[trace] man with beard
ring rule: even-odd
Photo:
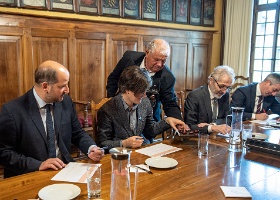
[[[185,100],[184,111],[184,119],[186,124],[193,130],[199,130],[202,132],[216,132],[226,134],[230,131],[230,127],[225,124],[226,117],[229,113],[229,94],[228,90],[230,90],[232,85],[235,80],[235,74],[232,68],[225,66],[217,66],[208,78],[208,84],[200,87],[190,92]]]
[[[0,115],[0,164],[5,166],[4,177],[6,178],[34,171],[51,169],[56,170],[63,168],[65,164],[74,161],[70,154],[71,148],[71,144],[75,145],[93,161],[99,161],[104,156],[104,152],[97,147],[92,139],[81,127],[71,98],[67,95],[69,92],[68,84],[69,80],[69,72],[64,66],[54,61],[45,61],[35,70],[35,83],[34,87],[22,96],[3,105]]]

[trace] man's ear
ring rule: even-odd
[[[44,91],[48,91],[48,85],[50,85],[46,82],[42,82],[44,83],[41,83],[42,88]]]

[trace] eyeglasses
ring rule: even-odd
[[[229,91],[232,90],[231,86],[221,85],[219,84],[213,76],[211,76],[215,82],[216,82],[218,86],[221,90],[224,89]]]

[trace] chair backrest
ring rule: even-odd
[[[184,91],[178,91],[180,92],[176,92],[176,93],[178,100],[178,104],[180,108],[182,116],[183,118],[184,116],[184,104],[185,98]]]
[[[248,85],[250,82],[250,77],[239,76],[235,76],[235,82],[232,86],[232,90],[230,91],[230,95],[234,94],[233,93],[237,88],[241,86]]]
[[[95,101],[91,101],[91,106],[92,120],[93,136],[92,136],[94,140],[95,142],[97,138],[97,136],[96,138],[97,130],[97,113],[100,108],[108,101],[112,98],[104,98],[98,103],[93,102]]]
[[[87,128],[91,126],[90,125],[89,120],[90,122],[89,115],[90,105],[91,103],[87,101],[84,101],[72,99],[73,103],[77,104],[76,105],[76,107],[78,118],[83,128]],[[81,115],[80,111],[83,111],[83,115]]]

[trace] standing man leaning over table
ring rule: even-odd
[[[153,116],[156,121],[159,121],[161,118],[161,111],[160,107],[162,102],[163,108],[166,116],[176,118],[182,120],[181,112],[179,107],[177,103],[177,98],[174,92],[175,77],[170,70],[165,64],[166,61],[170,54],[170,49],[169,45],[165,40],[161,39],[153,39],[149,44],[145,53],[144,52],[126,51],[123,56],[118,63],[115,68],[108,77],[106,89],[107,89],[107,96],[112,97],[117,94],[118,86],[118,82],[121,74],[124,69],[131,66],[139,66],[142,70],[147,70],[149,74],[152,79],[152,85],[148,92],[147,91],[147,96],[150,100],[153,107]]]
[[[270,73],[261,83],[252,83],[246,86],[239,87],[233,94],[232,97],[231,106],[240,107],[244,107],[243,120],[249,120],[253,119],[260,120],[265,120],[269,118],[267,112],[276,114],[280,115],[280,105],[279,101],[275,97],[276,93],[280,91],[280,73]]]
[[[68,86],[69,78],[69,72],[64,66],[54,61],[45,61],[35,70],[35,83],[34,87],[22,96],[3,105],[0,115],[0,164],[5,166],[4,173],[5,178],[34,171],[52,169],[57,170],[65,167],[65,163],[73,161],[70,154],[71,148],[71,142],[75,145],[92,160],[99,161],[105,154],[97,147],[92,139],[81,127],[76,114],[75,108],[71,99],[68,95],[69,90]]]
[[[185,100],[184,112],[185,114],[184,118],[185,122],[191,129],[196,130],[198,129],[203,132],[216,132],[225,134],[231,129],[226,123],[226,117],[229,113],[229,94],[228,90],[230,90],[232,85],[235,80],[235,74],[233,69],[227,66],[217,66],[208,78],[208,84],[200,87],[190,92]]]

